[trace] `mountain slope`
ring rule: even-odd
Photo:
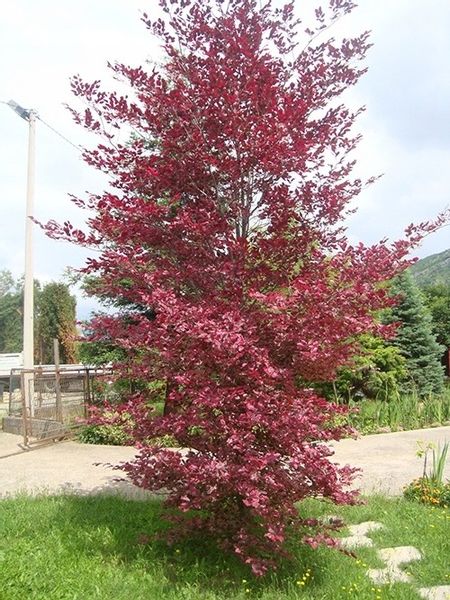
[[[450,285],[450,248],[440,253],[431,255],[416,262],[410,269],[418,285],[422,287],[430,285],[441,284]]]

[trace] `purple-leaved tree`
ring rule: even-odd
[[[127,358],[115,365],[118,375],[143,381],[165,380],[167,391],[165,415],[155,417],[147,387],[129,396],[122,409],[133,416],[133,436],[143,445],[139,457],[124,468],[135,484],[149,490],[166,489],[176,533],[206,532],[249,564],[256,575],[262,575],[282,555],[287,532],[297,530],[307,544],[334,543],[328,531],[299,513],[296,503],[307,497],[325,497],[337,503],[352,503],[356,495],[344,490],[352,480],[353,469],[334,465],[327,442],[349,433],[339,417],[342,409],[317,396],[310,388],[311,381],[327,380],[354,354],[357,335],[381,330],[373,314],[391,302],[382,283],[404,269],[410,248],[439,223],[408,228],[406,240],[370,246],[348,244],[343,223],[351,202],[367,183],[351,176],[354,162],[349,156],[359,141],[352,127],[358,114],[340,102],[341,93],[357,82],[364,69],[360,64],[369,46],[367,34],[338,42],[322,38],[329,24],[354,8],[352,0],[331,0],[328,10],[317,9],[315,26],[307,30],[295,17],[293,0],[281,8],[254,0],[160,0],[164,19],[142,18],[150,31],[160,39],[166,56],[161,67],[110,66],[116,76],[130,85],[129,96],[104,91],[99,82],[87,83],[77,76],[72,81],[73,92],[87,104],[84,111],[72,110],[76,120],[102,137],[98,146],[83,153],[87,162],[110,176],[111,190],[75,202],[94,211],[86,232],[52,222],[46,225],[49,235],[98,249],[82,272],[94,278],[97,294],[115,298],[126,308],[94,320],[92,339],[112,343],[123,350]],[[145,440],[162,435],[172,435],[187,453],[150,446]],[[116,142],[116,130],[130,133],[128,143]]]

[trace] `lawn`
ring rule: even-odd
[[[204,541],[196,540],[169,548],[161,542],[147,542],[146,537],[162,529],[159,503],[131,501],[115,497],[86,497],[61,496],[49,497],[4,499],[0,503],[0,600],[58,599],[85,600],[97,599],[132,600],[160,598],[171,600],[226,600],[256,598],[267,600],[356,598],[361,599],[411,599],[419,597],[410,585],[373,586],[365,575],[366,568],[381,566],[373,549],[358,549],[356,559],[325,547],[315,551],[295,544],[293,560],[284,564],[277,573],[256,581],[244,566],[232,558],[225,558]],[[424,559],[407,567],[420,586],[449,584],[450,526],[450,511],[421,505],[398,499],[371,497],[364,506],[338,508],[318,501],[308,501],[299,509],[313,515],[337,514],[351,524],[373,519],[386,524],[386,530],[372,533],[377,548],[396,545],[414,545],[422,551]]]

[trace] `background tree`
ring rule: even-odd
[[[106,343],[90,341],[83,341],[79,343],[78,350],[78,357],[81,363],[85,365],[91,365],[100,366],[112,363],[116,363],[121,360],[125,360],[126,356],[122,349]]]
[[[35,355],[34,359],[36,364],[53,364],[53,337],[59,338],[60,342],[61,361],[71,363],[76,362],[76,302],[75,297],[70,295],[69,287],[62,283],[50,283],[41,288],[41,284],[35,279],[34,286],[34,323]],[[23,283],[21,279],[15,281],[10,271],[1,271],[0,276],[0,352],[7,353],[17,353],[23,351]]]
[[[0,298],[11,291],[15,285],[14,279],[10,271],[4,269],[0,271]]]
[[[87,276],[81,277],[71,269],[71,276],[72,282],[81,285],[85,295],[96,296],[104,306],[108,307],[109,311],[120,310],[123,315],[130,313],[130,318],[133,322],[133,315],[139,314],[142,317],[151,320],[155,319],[155,313],[152,308],[132,301],[125,295],[116,291],[112,294],[105,290],[99,277]],[[79,344],[78,348],[80,359],[84,364],[101,365],[112,363],[126,362],[128,353],[111,339],[107,341],[94,341],[89,339],[94,333],[88,321],[83,324],[83,341]],[[133,285],[133,281],[125,277],[122,281],[118,281],[117,285],[126,291],[129,287]],[[100,310],[97,314],[99,319],[103,314]]]
[[[22,351],[22,313],[23,301],[20,286],[14,281],[11,272],[4,270],[0,272],[0,352],[5,353],[16,353]]]
[[[392,341],[393,345],[397,347],[405,358],[409,377],[409,383],[405,385],[407,391],[415,390],[421,396],[436,392],[441,392],[443,388],[443,369],[441,365],[441,359],[444,349],[437,341],[432,326],[432,318],[424,303],[423,297],[410,272],[406,271],[395,278],[391,286],[391,294],[398,297],[398,302],[392,309],[388,321],[395,322],[399,324],[395,337]]]
[[[92,322],[92,340],[123,348],[128,359],[116,365],[118,377],[167,380],[167,414],[152,419],[151,394],[145,389],[131,395],[124,409],[133,417],[135,439],[145,444],[139,457],[125,468],[137,485],[151,490],[166,488],[168,516],[177,523],[171,534],[212,534],[221,546],[235,552],[260,576],[283,552],[287,531],[300,530],[306,543],[332,542],[328,533],[299,514],[295,503],[308,496],[321,496],[337,502],[353,502],[354,494],[345,490],[353,475],[350,468],[339,468],[329,460],[331,451],[325,442],[347,433],[334,418],[343,410],[313,393],[306,382],[333,379],[337,368],[354,355],[354,339],[363,332],[380,330],[372,315],[390,302],[386,289],[379,285],[403,269],[411,244],[436,225],[409,229],[410,239],[392,245],[350,246],[341,227],[348,206],[365,184],[351,175],[353,164],[348,155],[359,141],[351,128],[357,115],[338,101],[342,92],[356,82],[365,69],[360,64],[369,45],[367,34],[340,42],[318,39],[317,34],[353,8],[352,1],[331,1],[328,13],[316,10],[316,23],[300,40],[292,2],[280,9],[251,0],[160,1],[165,19],[143,18],[151,32],[159,37],[166,55],[164,66],[148,70],[116,64],[111,68],[131,88],[127,97],[103,91],[99,82],[87,83],[75,76],[72,91],[85,102],[82,112],[72,111],[77,121],[103,137],[98,147],[84,152],[85,161],[110,175],[110,190],[75,202],[94,211],[87,233],[52,221],[46,226],[49,235],[98,249],[98,254],[88,261],[83,273],[96,277],[98,295],[122,298],[122,308],[114,314],[101,316]],[[191,451],[186,454],[146,445],[146,440],[168,434]],[[113,136],[117,130],[127,135],[131,127],[136,134],[126,146]]]
[[[23,346],[23,279],[15,280],[9,271],[4,270],[0,274],[0,352],[5,353],[17,353],[22,352]],[[41,287],[38,281],[34,279],[34,312],[36,317],[34,324],[36,337],[38,322],[37,320],[39,312],[39,298]],[[35,353],[35,361],[37,358],[37,353]]]
[[[36,346],[39,364],[54,364],[53,338],[58,338],[60,345],[60,359],[62,363],[68,364],[77,362],[77,354],[76,339],[77,335],[76,324],[76,298],[70,294],[68,286],[63,283],[52,282],[45,284],[39,296],[39,309]]]
[[[446,348],[450,348],[450,285],[440,284],[424,287],[423,291],[425,303],[431,314],[432,320],[432,328],[438,343]]]

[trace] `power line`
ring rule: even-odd
[[[52,131],[56,134],[73,147],[77,149],[80,152],[84,149],[80,146],[75,144],[48,123],[38,115],[36,115],[36,118],[40,121]]]

